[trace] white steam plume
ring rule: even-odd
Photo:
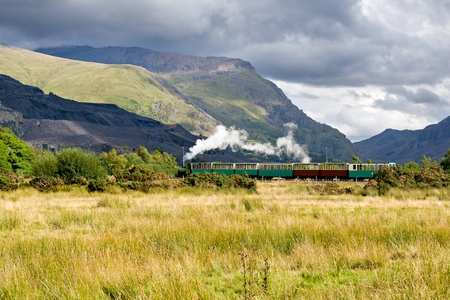
[[[288,123],[283,125],[288,129],[288,133],[285,137],[277,138],[277,146],[273,146],[269,143],[253,143],[248,141],[248,133],[244,130],[239,130],[232,127],[228,129],[222,125],[216,126],[216,131],[213,135],[206,139],[198,139],[195,145],[188,150],[190,151],[184,155],[184,160],[191,160],[196,156],[209,150],[216,149],[225,150],[229,145],[233,151],[237,151],[239,148],[242,149],[259,153],[266,155],[280,155],[285,154],[304,163],[310,162],[310,158],[302,146],[298,145],[293,138],[293,130],[297,128],[297,125],[293,123]]]

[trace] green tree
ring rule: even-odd
[[[352,157],[352,163],[361,163],[360,158],[358,156],[354,155]]]
[[[30,174],[32,170],[32,162],[34,158],[34,150],[23,141],[18,138],[9,128],[0,127],[0,168],[1,168],[7,171],[12,171],[18,173]]]
[[[146,148],[142,146],[138,147],[135,152],[142,160],[143,161],[148,164],[149,163],[151,158],[150,159],[150,154]]]
[[[446,172],[450,172],[450,147],[447,151],[447,152],[441,160],[440,163],[440,165]]]
[[[175,157],[170,154],[166,152],[161,152],[157,150],[155,150],[150,154],[149,164],[151,168],[152,169],[156,172],[165,173],[165,174],[173,176],[177,174],[178,170],[178,166]]]
[[[416,181],[419,187],[441,187],[449,185],[449,176],[446,175],[444,170],[436,161],[432,161],[430,157],[424,156],[422,160],[422,168],[420,173],[416,177]]]
[[[32,175],[38,177],[52,177],[56,176],[58,170],[57,165],[57,159],[55,155],[51,152],[49,151],[46,151],[42,152],[38,152],[35,157],[32,164]]]
[[[9,158],[10,150],[8,146],[1,140],[0,141],[0,170],[8,171],[12,172],[12,166],[10,162],[9,163]]]
[[[88,180],[95,179],[95,180],[104,178],[107,173],[100,160],[93,152],[86,152],[78,148],[66,148],[56,154],[58,174],[65,183],[71,183],[75,182],[80,178],[84,178]]]
[[[164,173],[168,175],[174,176],[178,171],[178,166],[176,160],[174,156],[166,152],[162,152],[156,148],[152,153],[149,153],[145,147],[141,146],[136,150],[136,155],[141,158],[144,163],[146,167],[155,172]]]
[[[107,171],[109,175],[112,175],[117,176],[122,173],[125,169],[127,164],[127,160],[125,156],[123,155],[118,155],[116,150],[112,149],[111,151],[107,153],[105,152],[101,153],[99,157],[100,161]]]

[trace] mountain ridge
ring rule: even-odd
[[[157,120],[166,124],[180,124],[194,134],[209,134],[213,132],[216,126],[220,124],[210,116],[194,107],[159,83],[159,75],[150,72],[144,68],[132,65],[114,65],[91,63],[60,58],[10,46],[0,45],[0,73],[10,76],[25,84],[40,87],[44,92],[57,94],[65,98],[82,102],[101,103],[111,103],[134,113]]]
[[[95,48],[87,46],[71,46],[69,47],[46,48],[36,49],[41,53],[72,59],[103,63],[126,64],[134,64],[156,73],[164,79],[160,81],[167,89],[171,87],[183,96],[190,104],[209,115],[227,127],[233,126],[247,131],[251,139],[263,142],[275,142],[277,138],[283,135],[285,123],[293,122],[299,126],[294,135],[298,143],[306,145],[313,161],[324,161],[326,156],[326,149],[328,149],[328,157],[338,161],[348,161],[356,151],[350,141],[336,129],[328,125],[314,121],[288,99],[282,91],[272,82],[261,77],[249,63],[240,59],[219,57],[198,57],[173,53],[161,52],[135,47],[113,47]]]
[[[377,135],[362,141],[354,143],[356,149],[360,152],[363,159],[370,159],[376,161],[381,159],[402,164],[412,161],[420,163],[424,155],[438,162],[450,148],[450,116],[437,123],[429,125],[420,130],[403,130],[387,129]]]

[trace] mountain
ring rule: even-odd
[[[216,126],[220,123],[202,111],[187,102],[172,91],[167,89],[158,82],[162,79],[156,74],[139,67],[131,65],[110,65],[77,61],[60,58],[5,45],[0,45],[0,74],[5,74],[14,78],[25,84],[38,87],[46,93],[53,93],[65,98],[83,102],[114,104],[128,111],[157,120],[165,124],[180,124],[192,133],[196,135],[200,134],[207,135],[214,132]]]
[[[139,66],[157,75],[156,79],[163,87],[184,100],[200,111],[213,118],[227,127],[234,126],[239,129],[245,129],[252,140],[275,143],[278,138],[284,135],[285,130],[284,124],[291,122],[296,124],[299,128],[293,133],[298,143],[306,146],[313,161],[323,161],[328,153],[328,157],[335,160],[348,161],[356,151],[350,141],[336,129],[313,120],[291,102],[275,84],[261,77],[255,70],[250,63],[239,59],[220,57],[200,57],[155,51],[134,47],[130,48],[118,47],[95,48],[86,46],[72,46],[55,48],[37,49],[37,52],[69,59],[108,64],[123,64]]]
[[[104,104],[82,103],[76,101],[64,99],[53,94],[46,94],[41,90],[35,87],[24,85],[7,75],[0,75],[0,125],[10,127],[21,139],[38,148],[45,149],[67,147],[79,147],[97,152],[108,151],[113,148],[120,150],[130,150],[142,145],[151,151],[156,148],[174,154],[181,163],[183,150],[193,146],[197,138],[179,125],[166,125],[152,119],[136,115],[111,104]],[[208,160],[246,160],[243,155],[229,151],[204,154]]]
[[[450,147],[450,116],[436,124],[430,125],[421,130],[398,130],[388,129],[377,135],[366,140],[354,143],[356,148],[364,160],[368,158],[374,161],[379,161],[394,162],[402,164],[412,161],[420,163],[424,155],[429,157],[438,162],[444,155]]]

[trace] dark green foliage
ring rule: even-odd
[[[174,177],[178,171],[178,166],[175,159],[171,154],[155,150],[150,154],[144,146],[140,146],[135,153],[118,155],[114,149],[107,153],[102,153],[99,157],[103,165],[108,172],[108,174],[119,178],[124,177],[128,177],[128,175],[123,173],[132,172],[129,170],[138,166],[151,172],[163,173]]]
[[[32,164],[32,172],[33,176],[40,177],[55,177],[58,171],[57,159],[55,155],[51,152],[49,151],[45,151],[43,152],[38,152],[35,157]]]
[[[191,174],[184,178],[184,183],[189,186],[199,187],[206,188],[242,188],[252,190],[256,190],[256,181],[250,178],[246,175],[241,176],[236,174],[229,176],[224,174],[220,174],[213,172],[215,173],[203,173],[201,174],[197,173]]]
[[[88,191],[91,192],[105,192],[107,187],[107,182],[106,180],[102,178],[103,179],[94,179],[90,180],[87,186]]]
[[[313,186],[313,190],[321,195],[331,195],[350,194],[355,194],[357,190],[353,187],[341,187],[338,183],[334,182],[327,182],[325,183],[318,184]]]
[[[34,150],[23,141],[18,138],[9,128],[0,127],[0,167],[1,169],[18,173],[30,174],[32,167],[32,162],[34,158]]]
[[[242,188],[256,191],[257,186],[256,185],[256,180],[255,180],[251,178],[246,174],[242,175],[235,174],[230,176],[231,186],[237,188]]]
[[[65,184],[64,183],[60,178],[56,177],[51,177],[37,176],[39,177],[35,177],[30,181],[30,185],[36,189],[42,192],[51,191],[56,191],[58,187],[62,186]]]
[[[177,174],[178,170],[178,166],[175,159],[171,154],[164,152],[163,153],[158,150],[155,150],[150,154],[145,147],[141,146],[136,150],[136,153],[150,168],[156,172],[163,173],[173,176]]]
[[[361,163],[360,158],[358,156],[354,155],[352,157],[352,163]]]
[[[82,177],[88,180],[104,178],[107,174],[105,169],[102,165],[98,157],[93,153],[89,152],[85,152],[81,149],[77,148],[66,148],[59,152],[56,156],[57,160],[57,164],[58,174],[65,183],[74,183],[76,179]]]
[[[136,165],[138,166],[132,166],[131,168],[123,170],[122,172],[118,173],[116,179],[120,182],[127,182],[132,181],[143,182],[148,180],[154,172],[154,171],[146,167],[141,165]]]
[[[375,180],[378,182],[378,189],[380,193],[380,194],[384,194],[392,187],[396,187],[400,184],[399,183],[398,177],[400,177],[402,173],[402,167],[399,165],[394,165],[396,166],[382,168],[376,173],[374,175]]]
[[[391,167],[386,167],[379,170],[374,177],[378,183],[378,187],[380,194],[384,194],[392,187],[402,188],[404,189],[413,188],[444,187],[450,185],[450,174],[446,174],[443,168],[438,163],[433,161],[428,157],[424,156],[423,158],[421,167],[417,164],[413,162],[408,163],[403,166],[398,165]]]
[[[415,176],[418,187],[443,187],[449,185],[450,176],[447,175],[437,162],[433,161],[428,157],[424,156],[422,162],[422,169],[420,173]]]
[[[99,158],[102,164],[107,171],[109,175],[116,176],[116,177],[122,173],[125,169],[127,164],[127,160],[125,156],[123,155],[117,155],[116,149],[112,149],[109,153],[104,152],[100,154]]]
[[[0,190],[4,190],[6,191],[16,189],[19,185],[20,184],[18,176],[15,173],[4,170],[0,170]]]
[[[441,160],[440,163],[440,165],[446,172],[450,172],[450,147],[447,152]]]

